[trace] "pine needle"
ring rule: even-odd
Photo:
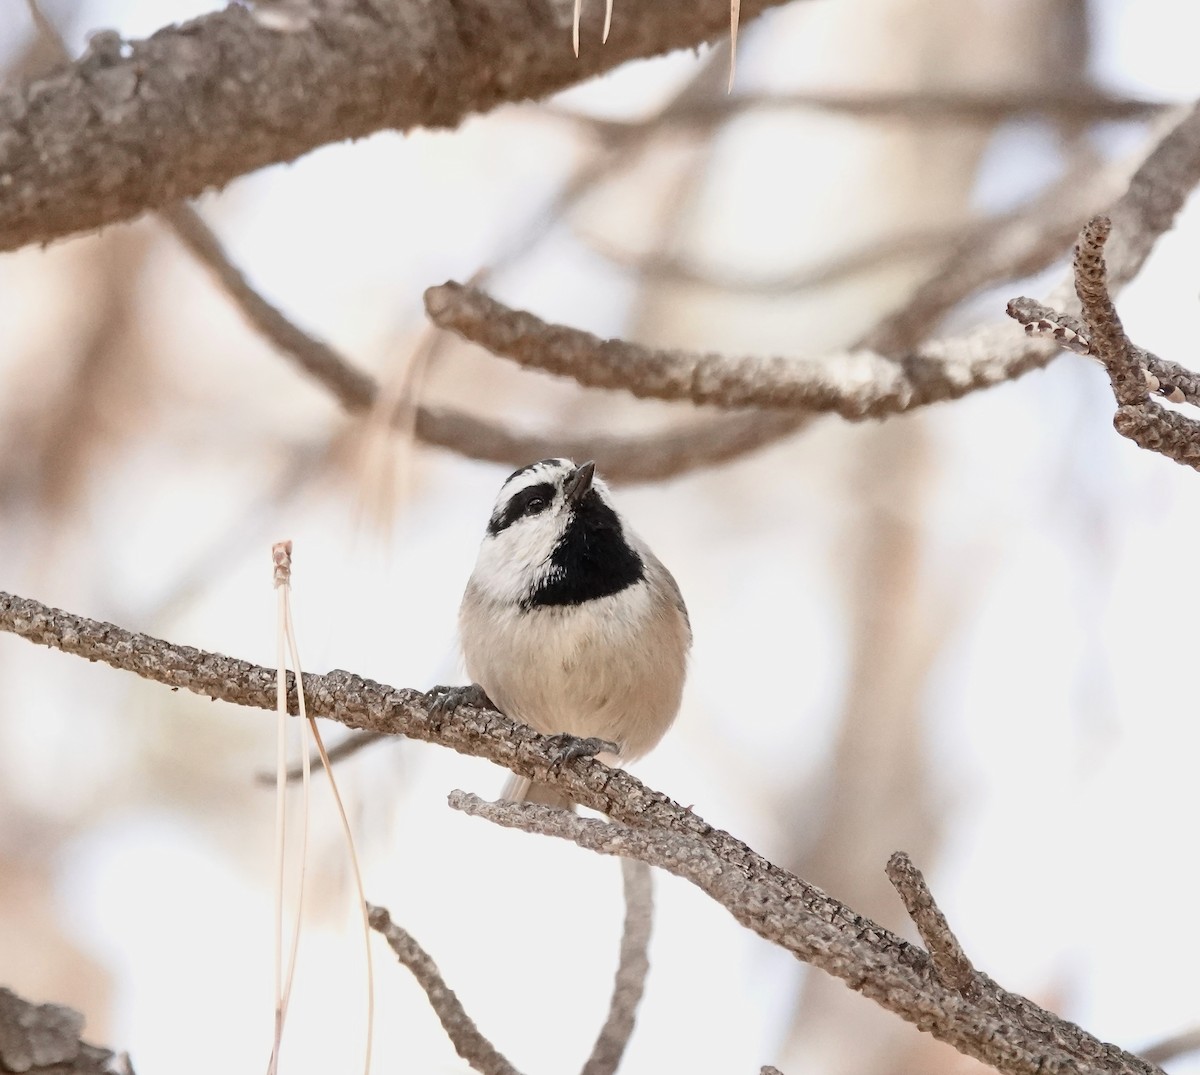
[[[731,0],[730,13],[730,27],[731,45],[729,78],[727,92],[732,92],[735,78],[737,43],[740,15],[740,0]]]
[[[290,590],[292,545],[290,541],[277,543],[273,548],[275,583],[280,593],[280,671],[276,699],[286,716],[286,692],[283,686],[283,647],[285,643],[296,676],[298,705],[301,727],[310,733],[329,780],[354,874],[362,923],[367,975],[367,1012],[364,1075],[369,1075],[372,1061],[375,1000],[368,908],[359,860],[348,815],[333,772],[332,764],[315,719],[307,713],[302,681],[302,665],[291,611]],[[269,1075],[275,1075],[279,1044],[293,980],[300,929],[300,912],[302,908],[307,850],[309,791],[309,746],[302,735],[301,741],[305,820],[301,865],[300,892],[291,956],[281,1002],[277,996],[276,1040]],[[277,905],[277,930],[281,930],[282,914],[281,897]],[[278,963],[281,944],[277,937],[277,993],[280,973]],[[286,756],[282,777],[286,782]]]
[[[278,595],[276,708],[277,714],[275,950],[275,1014],[272,1050],[268,1066],[268,1075],[277,1075],[282,1038],[295,974],[302,921],[307,855],[311,788],[309,754],[301,724],[302,786],[302,827],[299,881],[295,917],[286,971],[283,966],[283,911],[285,882],[287,793],[287,732],[286,649],[291,647],[296,676],[300,713],[305,716],[305,704],[300,671],[290,633],[290,589],[291,541],[284,541],[273,545],[274,582]]]

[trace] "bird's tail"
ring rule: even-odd
[[[574,812],[575,805],[568,795],[555,786],[533,782],[528,778],[518,776],[513,774],[506,783],[501,794],[502,799],[514,802],[528,802],[546,805]]]

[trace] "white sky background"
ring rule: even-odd
[[[925,729],[948,839],[932,873],[935,890],[975,963],[1009,988],[1051,1001],[1100,1037],[1135,1048],[1200,1020],[1200,932],[1183,927],[1196,904],[1199,725],[1191,685],[1200,576],[1189,568],[1200,519],[1200,477],[1124,442],[1110,429],[1111,399],[1099,370],[1068,356],[1043,372],[926,415],[937,461],[923,527],[923,579],[932,592],[967,594],[957,630],[942,645],[924,695]],[[352,490],[318,482],[288,504],[250,511],[286,465],[283,450],[255,455],[264,443],[317,447],[338,420],[324,397],[247,334],[166,237],[145,287],[143,332],[163,350],[164,409],[150,435],[115,459],[53,542],[62,553],[47,565],[35,523],[8,519],[0,529],[0,588],[268,664],[274,651],[269,541],[295,539],[297,624],[307,668],[345,667],[400,686],[455,680],[455,607],[503,470],[424,451],[390,544],[354,527]],[[9,801],[74,829],[54,863],[64,928],[113,976],[112,1011],[89,1014],[90,1037],[129,1049],[140,1074],[263,1071],[270,1041],[272,796],[246,796],[252,773],[272,760],[271,722],[0,637],[0,774]],[[861,434],[837,422],[723,470],[620,494],[623,510],[677,574],[697,628],[692,674],[679,726],[637,773],[769,855],[799,845],[777,803],[821,774],[846,684],[845,627],[835,545],[860,511],[831,461]],[[528,1075],[579,1067],[606,1012],[622,909],[617,863],[452,814],[443,800],[453,786],[493,795],[504,777],[494,767],[416,743],[375,749],[340,769],[359,831],[369,894],[428,949],[484,1033]],[[535,217],[581,146],[569,127],[510,109],[447,133],[381,136],[244,178],[201,207],[257,284],[304,324],[378,370],[398,360],[419,328],[421,289],[485,265]],[[624,1071],[751,1072],[779,1056],[803,970],[688,886],[659,874],[651,979]],[[355,1071],[361,1047],[361,949],[331,803],[317,790],[312,903],[283,1061],[286,1073]],[[710,186],[729,201],[691,240],[703,257],[764,272],[794,264],[808,237],[780,225],[780,206],[828,195],[831,175],[794,158],[828,127],[816,119],[789,141],[749,126],[717,147]],[[1197,94],[1195,15],[1188,4],[1096,3],[1095,75],[1105,87],[1174,100]],[[632,285],[560,230],[496,285],[498,293],[565,322],[610,335],[624,330]],[[1119,304],[1133,339],[1158,353],[1195,366],[1200,218],[1193,204]],[[407,973],[376,942],[377,1071],[466,1072]],[[738,73],[746,88],[801,83],[854,5],[823,0],[780,15],[770,36],[747,32]],[[0,258],[0,390],[7,356],[27,347],[72,298],[59,276],[72,244]],[[632,116],[660,100],[697,62],[683,55],[631,67],[568,95],[571,106]],[[714,326],[713,348],[791,352],[838,343],[838,325],[755,308],[753,329]],[[986,204],[1049,170],[1044,135],[1009,128],[990,146],[977,197]],[[93,2],[78,22],[138,36],[209,5]],[[233,524],[235,548],[196,598],[161,611],[181,572]],[[16,40],[23,25],[19,0],[0,0],[0,49]],[[846,137],[842,168],[869,167],[876,149]],[[786,705],[762,706],[764,691],[787,682]],[[522,391],[508,387],[505,412],[521,412]],[[638,233],[634,206],[618,238]]]

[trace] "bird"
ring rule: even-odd
[[[636,760],[656,746],[676,718],[680,706],[692,633],[687,608],[673,575],[623,520],[593,463],[553,457],[531,463],[510,474],[499,491],[459,608],[459,632],[470,687],[435,687],[426,694],[436,708],[451,709],[464,702],[490,706],[544,734],[559,737],[561,758],[594,755],[611,765]],[[573,801],[557,787],[513,775],[501,797],[573,810]]]

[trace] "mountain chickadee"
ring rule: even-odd
[[[597,754],[609,764],[639,758],[655,746],[671,725],[679,708],[691,635],[686,607],[672,574],[622,521],[591,461],[577,467],[568,459],[546,459],[514,471],[500,489],[458,617],[465,663],[473,686],[464,688],[435,687],[428,695],[437,707],[449,708],[462,703],[487,704],[545,734],[561,736],[564,758]],[[504,798],[570,808],[570,799],[554,787],[514,776],[505,787]]]

